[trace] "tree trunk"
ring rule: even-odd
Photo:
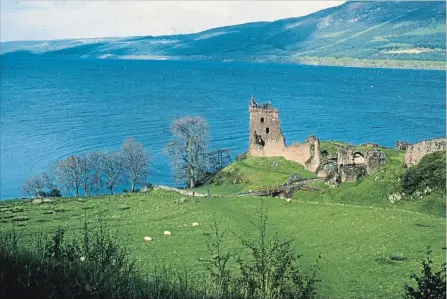
[[[132,182],[130,192],[134,192],[135,187],[135,183],[133,180]]]

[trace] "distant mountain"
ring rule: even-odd
[[[378,66],[444,69],[446,57],[446,2],[390,2],[355,2],[349,1],[339,6],[319,11],[303,17],[283,19],[272,22],[258,22],[217,28],[194,34],[119,38],[78,39],[68,40],[29,42],[7,42],[1,44],[1,53],[24,51],[47,55],[73,55],[84,57],[129,59],[171,59],[194,60],[234,61],[317,64],[359,66]]]

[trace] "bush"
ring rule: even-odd
[[[20,240],[14,232],[8,235],[3,235],[0,240],[0,298],[7,298],[134,298],[141,297],[138,288],[140,280],[132,264],[126,257],[126,253],[115,238],[104,232],[102,228],[91,234],[85,225],[82,241],[78,239],[66,240],[64,230],[58,229],[50,238],[42,237],[37,241],[34,250],[28,249],[20,244]]]
[[[432,270],[432,264],[431,255],[432,251],[428,249],[426,258],[422,262],[423,267],[421,276],[414,274],[411,275],[411,278],[417,282],[417,288],[407,285],[405,287],[405,293],[404,298],[409,299],[440,299],[446,298],[446,264],[444,263],[441,270],[437,272],[433,273]]]
[[[48,197],[61,197],[61,191],[57,189],[53,189],[48,193]]]
[[[446,186],[446,151],[438,151],[424,156],[418,165],[409,167],[405,172],[401,180],[401,186],[404,192],[409,195],[417,192],[425,192],[432,189],[445,192]]]
[[[232,290],[230,298],[247,298],[278,299],[283,298],[310,299],[316,297],[316,285],[319,281],[316,277],[316,273],[319,268],[318,263],[310,269],[304,269],[298,265],[298,259],[302,256],[297,254],[291,240],[281,240],[276,233],[273,238],[267,238],[267,212],[264,208],[264,202],[262,198],[259,213],[259,223],[251,222],[255,230],[259,234],[256,239],[246,238],[241,239],[244,250],[243,255],[236,254],[236,262],[232,265],[240,271],[231,271],[231,254],[223,252],[222,234],[218,229],[216,219],[214,223],[214,232],[210,248],[213,255],[213,259],[205,261],[207,268],[211,274],[211,280],[215,289],[219,291],[219,298],[229,298],[228,290]]]

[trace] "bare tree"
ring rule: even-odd
[[[143,144],[136,142],[134,138],[129,138],[124,141],[121,149],[121,153],[123,161],[123,165],[127,176],[130,182],[131,186],[130,191],[133,192],[137,183],[145,183],[145,181],[149,172],[149,153],[144,150]]]
[[[29,179],[27,179],[22,187],[22,189],[25,193],[26,194],[33,197],[38,197],[42,194],[45,187],[45,182],[43,178],[39,176],[34,176]]]
[[[220,170],[227,166],[231,163],[230,149],[216,149],[206,154],[207,160],[207,171],[210,173],[215,173]]]
[[[170,156],[172,161],[172,165],[175,171],[177,180],[185,182],[189,188],[193,188],[205,178],[206,168],[206,157],[205,155],[208,144],[208,134],[209,128],[207,122],[204,118],[196,116],[187,116],[185,117],[174,120],[171,125],[171,130],[175,139],[175,140],[167,144],[166,149]]]
[[[35,197],[40,197],[51,196],[55,192],[57,187],[53,181],[53,179],[49,172],[45,171],[42,175],[36,175],[25,181],[24,185],[22,186],[22,190],[28,195]]]
[[[94,152],[89,155],[88,159],[90,167],[91,172],[90,177],[90,184],[93,190],[95,190],[96,196],[99,196],[99,193],[101,189],[101,187],[103,183],[103,178],[102,171],[104,167],[103,162],[104,164],[105,157],[104,153],[98,152]]]
[[[58,181],[62,183],[65,187],[73,191],[74,195],[78,196],[82,180],[80,158],[76,156],[71,156],[67,158],[57,161],[56,173]]]
[[[87,196],[89,195],[89,189],[90,169],[90,162],[86,154],[81,154],[78,158],[79,167],[80,175],[80,179],[82,187],[84,190],[84,195]]]
[[[102,172],[104,176],[104,182],[111,194],[113,195],[113,191],[119,186],[122,181],[124,173],[124,168],[122,160],[120,153],[109,153],[104,156],[104,161],[103,165]]]

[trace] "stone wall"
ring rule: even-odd
[[[340,147],[338,150],[337,161],[339,169],[346,165],[353,165],[360,164],[365,165],[368,174],[372,173],[377,167],[385,163],[386,163],[386,158],[385,154],[381,151],[377,150],[360,150],[354,147],[342,148]]]
[[[423,157],[427,154],[438,151],[446,151],[446,138],[439,138],[437,139],[427,140],[414,144],[408,146],[405,156],[405,165],[409,166],[418,164]]]

